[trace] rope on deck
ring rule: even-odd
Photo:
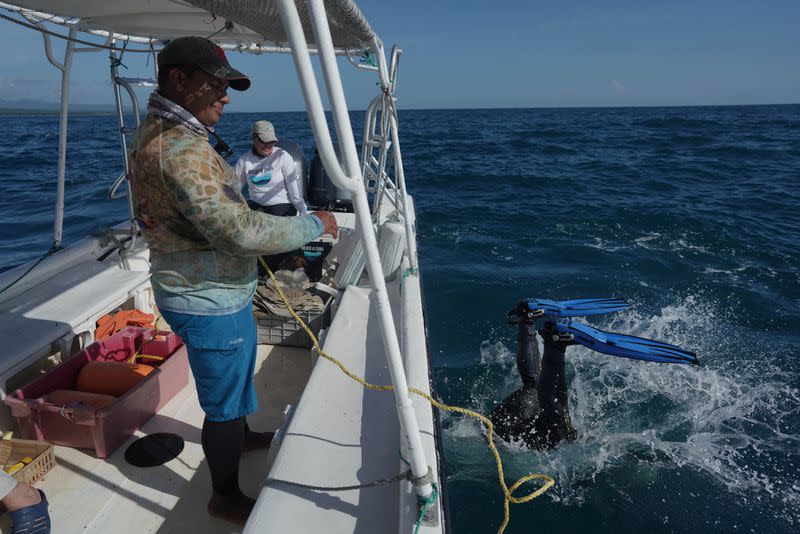
[[[487,442],[496,464],[499,482],[504,494],[504,519],[498,530],[498,534],[502,534],[509,523],[510,517],[510,503],[519,504],[528,502],[540,496],[555,485],[555,480],[549,476],[541,473],[532,473],[522,477],[510,486],[506,485],[502,461],[494,442],[494,428],[492,422],[482,414],[466,408],[444,404],[436,400],[428,394],[414,387],[409,387],[408,391],[425,399],[433,406],[440,410],[458,413],[477,419],[485,426]],[[305,331],[313,342],[313,346],[318,354],[338,367],[347,376],[368,389],[383,391],[391,391],[395,389],[393,385],[379,385],[370,383],[348,370],[341,361],[323,351],[316,337],[306,323],[298,316],[289,303],[272,271],[260,256],[259,261],[270,277],[279,295],[293,318]],[[525,483],[532,480],[543,480],[542,485],[527,495],[520,497],[515,497],[512,493]],[[416,527],[419,528],[426,509],[431,503],[425,502]],[[298,484],[293,482],[281,481],[285,483]],[[347,489],[354,489],[361,486],[355,486]]]

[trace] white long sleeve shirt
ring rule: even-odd
[[[297,174],[292,156],[282,148],[274,147],[271,154],[265,157],[256,153],[252,148],[240,157],[236,165],[236,172],[240,177],[243,187],[247,187],[248,197],[255,203],[267,206],[290,203],[295,207],[300,215],[308,215],[308,210],[300,189],[300,178]]]

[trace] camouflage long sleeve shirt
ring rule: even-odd
[[[251,210],[242,195],[240,180],[233,170],[212,148],[206,137],[182,125],[151,114],[140,127],[131,155],[131,181],[136,217],[150,248],[151,280],[158,307],[170,311],[203,315],[220,315],[235,312],[250,304],[257,282],[256,256],[294,250],[322,235],[322,222],[313,215],[301,217],[278,217]]]

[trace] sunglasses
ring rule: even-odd
[[[275,145],[276,141],[270,141],[266,142],[261,140],[257,135],[254,135],[253,138],[254,142],[260,144],[264,145],[273,146]]]
[[[214,146],[214,150],[224,159],[230,158],[234,154],[234,150],[223,140],[213,131],[209,130],[208,133],[216,139],[216,143]]]

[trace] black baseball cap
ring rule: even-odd
[[[159,67],[165,65],[196,65],[212,76],[229,82],[229,86],[235,90],[242,91],[247,90],[250,86],[251,82],[248,77],[230,65],[222,48],[211,41],[202,37],[188,36],[173,39],[158,53],[157,60]]]

